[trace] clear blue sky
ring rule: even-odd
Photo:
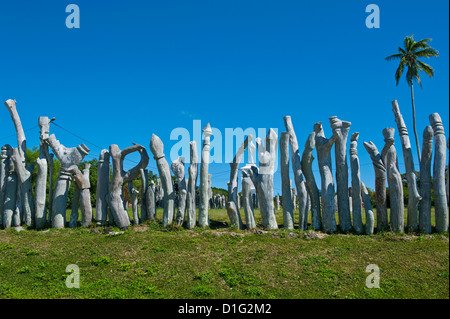
[[[176,141],[170,141],[170,132],[177,127],[184,127],[192,133],[193,119],[201,120],[202,127],[208,122],[224,134],[225,128],[277,128],[279,133],[284,131],[283,116],[291,114],[301,149],[315,122],[322,121],[328,138],[331,134],[328,118],[335,115],[352,123],[351,132],[360,131],[359,148],[362,178],[368,187],[374,188],[374,173],[370,158],[361,143],[371,140],[381,149],[383,145],[382,128],[396,126],[390,102],[397,98],[414,146],[410,92],[405,79],[396,87],[394,77],[397,63],[384,61],[385,57],[396,52],[405,36],[414,34],[415,39],[432,38],[431,45],[440,51],[440,57],[426,61],[437,70],[434,79],[422,74],[423,90],[416,86],[415,93],[418,133],[420,137],[431,113],[439,111],[448,135],[449,121],[449,10],[447,1],[438,0],[422,1],[410,0],[382,1],[266,1],[262,0],[190,1],[111,1],[30,1],[1,1],[0,8],[1,69],[0,96],[2,102],[10,98],[16,99],[24,129],[36,127],[39,116],[56,117],[56,123],[104,149],[115,143],[122,149],[134,142],[144,145],[150,153],[149,142],[153,132],[164,141],[166,155]],[[1,106],[0,144],[16,145],[13,125],[6,108]],[[229,177],[229,165],[211,163],[213,186],[225,188]],[[68,29],[65,24],[66,16],[65,8],[72,2],[80,7],[80,29]],[[368,29],[365,24],[367,5],[373,3],[379,5],[381,24],[380,29]],[[75,146],[83,141],[52,125],[51,130],[65,146]],[[38,146],[39,130],[35,128],[26,132],[29,147]],[[279,169],[274,178],[275,195],[282,192]],[[396,142],[401,172],[404,168],[400,141],[397,133]],[[99,155],[100,149],[86,142],[91,149],[91,158]],[[156,162],[151,158],[149,168],[156,172]],[[319,182],[318,166],[315,160],[314,167]],[[135,164],[127,161],[126,169]]]

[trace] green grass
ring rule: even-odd
[[[178,227],[164,229],[160,223],[162,212],[158,210],[158,220],[131,227],[123,233],[111,237],[103,227],[84,229],[80,228],[42,231],[30,230],[18,232],[13,229],[0,230],[0,298],[449,298],[449,233],[431,235],[382,233],[373,235],[336,234],[314,238],[310,236],[311,231],[285,230],[259,232],[229,228],[226,210],[210,210],[211,227],[188,230]],[[370,289],[365,287],[366,276],[370,275],[364,271],[369,264],[377,264],[380,269],[380,289]],[[65,270],[68,264],[77,264],[80,270],[80,288],[67,289],[65,282],[68,275]],[[282,212],[277,212],[277,219],[282,227]],[[257,217],[257,223],[261,226],[261,220]],[[119,231],[116,227],[110,231]]]

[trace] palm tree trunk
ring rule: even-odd
[[[415,107],[414,98],[414,93],[413,86],[412,82],[410,86],[411,88],[411,94],[413,117],[413,127],[415,138],[418,157],[419,163],[421,160],[420,148],[419,144],[417,132],[416,127]]]

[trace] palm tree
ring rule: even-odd
[[[439,57],[438,51],[430,46],[427,42],[431,41],[431,38],[424,39],[416,42],[411,34],[411,36],[405,36],[403,43],[405,48],[398,47],[398,53],[391,55],[385,58],[386,62],[397,59],[401,61],[400,62],[395,74],[396,84],[398,85],[400,79],[403,73],[405,66],[407,67],[406,80],[411,89],[411,95],[413,115],[413,126],[417,149],[419,160],[420,162],[421,156],[416,127],[414,96],[413,81],[417,81],[422,88],[419,72],[423,71],[431,77],[434,77],[434,69],[429,65],[419,60],[419,58]]]

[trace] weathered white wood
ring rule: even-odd
[[[421,199],[418,190],[412,151],[407,129],[402,116],[400,112],[397,100],[392,101],[393,110],[399,133],[402,146],[403,154],[406,170],[406,175],[408,187],[408,204],[407,227],[406,227],[409,232],[413,232],[417,231],[418,227],[418,206]]]
[[[282,198],[283,218],[283,222],[284,228],[289,229],[294,229],[294,217],[293,212],[294,210],[290,185],[289,172],[289,165],[290,161],[289,156],[289,144],[290,134],[287,132],[281,132],[280,137],[280,168],[282,187]]]
[[[427,126],[424,130],[423,135],[422,150],[420,164],[420,195],[422,198],[419,205],[419,232],[428,234],[432,232],[431,220],[431,194],[432,184],[431,169],[431,165],[433,142],[433,131],[431,126]]]
[[[109,192],[106,197],[108,204],[113,216],[115,224],[121,229],[125,229],[129,227],[130,222],[127,211],[124,207],[123,198],[123,185],[132,181],[138,177],[141,168],[144,168],[148,165],[149,159],[147,152],[143,146],[135,144],[121,151],[115,143],[109,146],[109,151],[113,166]],[[123,161],[127,154],[138,151],[141,154],[141,161],[134,167],[126,172],[123,170]]]
[[[336,178],[336,186],[338,206],[339,226],[342,232],[349,232],[352,228],[350,208],[348,186],[348,168],[346,146],[351,123],[347,121],[341,121],[335,116],[329,118],[330,123],[334,133],[336,133],[335,148]]]
[[[209,122],[203,130],[204,137],[202,151],[201,155],[200,174],[200,194],[198,222],[200,227],[204,227],[209,226],[209,216],[208,212],[209,204],[209,200],[211,196],[209,193],[208,173],[210,152],[210,136],[212,135],[212,131]]]
[[[250,166],[250,168],[246,169],[255,187],[260,207],[260,210],[264,227],[271,229],[277,229],[278,227],[275,216],[273,197],[273,183],[274,163],[276,155],[278,137],[273,129],[269,129],[265,142],[265,147],[262,145],[262,141],[259,137],[255,139],[259,157],[259,168],[255,166]]]
[[[107,206],[106,197],[109,191],[110,167],[110,155],[108,149],[102,149],[98,160],[97,175],[96,201],[96,212],[95,219],[98,225],[105,225],[107,220],[108,214]],[[110,222],[113,223],[113,221]]]
[[[12,226],[20,225],[20,219],[15,222],[13,220],[13,215],[15,214],[17,201],[17,192],[18,184],[14,161],[10,160],[8,164],[8,174],[6,182],[5,193],[4,209],[3,214],[3,227],[8,228]]]
[[[429,116],[429,120],[434,132],[435,151],[433,167],[433,185],[435,204],[436,227],[436,231],[441,232],[448,231],[449,225],[449,221],[445,181],[446,150],[444,126],[443,125],[439,113],[434,113]]]
[[[184,221],[186,212],[186,208],[187,188],[185,176],[184,166],[185,160],[183,157],[177,157],[179,158],[171,163],[171,169],[175,176],[178,184],[178,207],[176,217],[176,221],[178,225],[182,225]]]
[[[242,174],[242,205],[244,209],[246,224],[247,229],[252,229],[256,227],[255,216],[254,218],[253,202],[251,196],[252,182],[248,173],[246,169],[242,168],[241,170]]]
[[[375,184],[376,202],[377,224],[377,232],[383,231],[388,229],[387,199],[386,188],[387,179],[386,178],[386,166],[382,159],[382,158],[386,157],[384,155],[379,153],[378,149],[372,141],[368,142],[364,142],[364,146],[369,154],[372,161],[375,173]],[[383,151],[386,152],[388,151],[393,142],[392,143],[384,146]]]
[[[310,200],[311,216],[311,222],[313,229],[317,231],[321,229],[322,225],[321,209],[320,204],[320,196],[318,188],[315,179],[312,168],[312,164],[314,159],[312,152],[315,147],[315,132],[312,132],[308,137],[305,143],[305,148],[303,152],[301,162],[301,166],[306,182],[306,186],[309,196]]]
[[[329,140],[325,137],[321,122],[318,123],[314,124],[315,140],[319,169],[321,177],[321,188],[322,210],[322,223],[323,231],[328,232],[336,232],[337,228],[336,224],[335,211],[334,187],[332,170],[331,149],[335,141],[338,137],[335,131]]]
[[[196,187],[198,175],[198,159],[196,142],[191,140],[190,145],[190,166],[188,170],[189,178],[188,183],[187,198],[187,202],[186,227],[189,229],[193,229],[196,224]]]
[[[156,161],[159,174],[161,181],[162,188],[164,191],[164,202],[163,223],[163,227],[166,227],[173,222],[174,216],[175,194],[173,188],[173,184],[172,180],[169,166],[164,154],[164,146],[160,138],[156,135],[152,134],[150,145],[151,152],[152,152]]]
[[[397,158],[397,154],[394,143],[394,138],[395,128],[386,128],[382,131],[385,138],[385,146],[388,151],[382,151],[383,158],[386,168],[390,194],[390,224],[393,231],[403,233],[404,231],[404,217],[403,188],[401,175],[398,169]]]
[[[369,235],[373,234],[374,230],[374,223],[375,225],[374,219],[374,215],[370,198],[369,194],[366,187],[362,181],[361,183],[361,195],[364,205],[366,221],[365,228],[365,232],[368,236]]]
[[[351,135],[351,141],[349,153],[350,153],[351,175],[351,182],[352,188],[351,187],[352,197],[352,207],[353,227],[356,233],[360,235],[363,231],[362,216],[362,199],[361,195],[362,191],[361,186],[360,167],[357,149],[357,142],[360,133],[356,132]]]

